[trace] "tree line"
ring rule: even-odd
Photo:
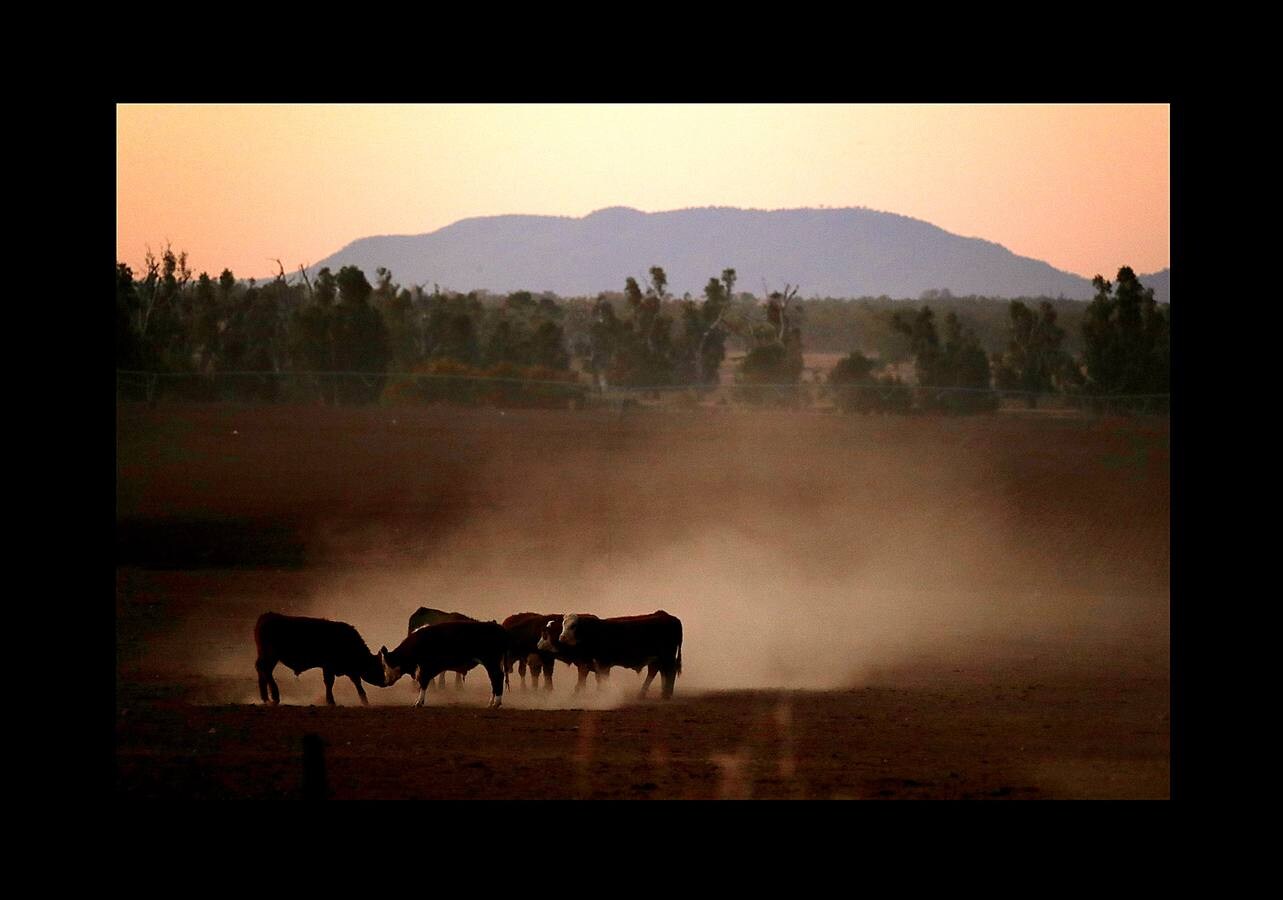
[[[805,394],[778,390],[804,382],[804,348],[851,351],[832,370],[825,386],[840,406],[853,411],[906,411],[915,407],[967,413],[996,407],[998,390],[1021,392],[1032,404],[1040,393],[1074,393],[1104,400],[1122,395],[1168,393],[1170,314],[1125,266],[1114,283],[1097,276],[1091,303],[959,298],[931,291],[913,314],[886,298],[799,300],[797,285],[759,297],[736,289],[737,274],[731,267],[709,278],[699,297],[671,295],[663,267],[653,265],[642,278],[626,277],[622,291],[572,299],[520,290],[504,295],[400,286],[387,269],[376,269],[374,283],[355,265],[287,276],[282,265],[269,281],[242,280],[226,269],[216,278],[190,272],[186,255],[166,247],[158,258],[148,251],[142,273],[119,261],[116,268],[116,369],[183,377],[166,380],[166,392],[193,399],[285,399],[282,374],[308,373],[311,394],[329,403],[445,400],[558,406],[592,388],[717,387],[728,352],[740,353],[734,373],[736,395],[750,403],[797,403]],[[912,362],[913,384],[899,377],[897,364]],[[1074,321],[1069,331],[1061,323],[1066,309]]]

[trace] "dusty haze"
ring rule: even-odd
[[[702,410],[690,413],[532,412],[486,410],[166,407],[122,408],[119,419],[118,674],[179,671],[210,679],[206,702],[257,702],[252,624],[266,610],[339,619],[355,625],[374,652],[403,638],[410,613],[421,604],[495,620],[523,611],[626,615],[664,609],[684,622],[683,669],[676,693],[749,688],[850,689],[913,658],[936,657],[958,667],[1021,647],[1056,665],[1127,667],[1142,652],[1165,660],[1169,634],[1169,467],[1166,423],[1001,414],[967,419],[858,417]],[[610,704],[636,690],[638,675],[616,669],[610,690],[571,699],[572,669],[558,665],[556,705]],[[318,670],[296,679],[282,668],[277,673],[285,703],[313,703],[324,693]],[[415,693],[407,681],[369,694],[375,704],[410,702]],[[509,705],[547,704],[518,693],[515,674]],[[464,698],[486,690],[479,671],[470,676]],[[345,680],[334,689],[341,705],[356,702]]]

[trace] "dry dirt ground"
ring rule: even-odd
[[[1170,470],[1167,422],[1148,419],[1058,419],[1001,414],[970,418],[880,417],[694,410],[688,413],[293,407],[159,404],[118,407],[115,745],[117,797],[298,797],[313,789],[335,798],[1167,798],[1170,794]],[[521,611],[627,614],[665,609],[684,621],[683,670],[672,702],[635,699],[640,677],[617,669],[606,686],[574,695],[572,670],[558,665],[553,693],[524,691],[515,673],[502,710],[486,710],[487,688],[479,671],[415,709],[409,683],[370,689],[371,706],[362,708],[349,681],[335,684],[339,707],[325,707],[320,672],[276,671],[284,703],[272,709],[258,703],[252,627],[264,610],[341,619],[356,626],[372,649],[396,645],[419,604],[496,619]],[[319,736],[321,766],[304,766],[304,738]]]

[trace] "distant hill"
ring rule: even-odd
[[[1148,275],[1139,275],[1138,278],[1145,287],[1153,288],[1156,301],[1166,303],[1170,303],[1170,268],[1165,268],[1159,272]]]
[[[551,291],[563,297],[621,290],[628,275],[643,283],[651,265],[663,266],[671,294],[699,296],[705,283],[729,267],[737,270],[739,291],[781,290],[786,283],[801,287],[801,296],[918,298],[924,291],[946,289],[955,295],[1092,298],[1091,280],[1058,270],[1044,262],[1017,255],[994,242],[954,235],[926,222],[895,214],[859,208],[762,211],[717,207],[649,213],[613,206],[580,218],[514,215],[465,219],[426,235],[362,237],[311,268],[357,265],[371,277],[378,267],[388,268],[399,284],[439,285],[443,290]]]

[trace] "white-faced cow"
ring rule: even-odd
[[[593,671],[599,690],[609,675],[609,667],[599,665],[590,657],[583,653],[582,648],[561,643],[560,639],[564,618],[563,614],[546,617],[540,630],[540,636],[535,648],[542,654],[551,654],[556,660],[560,660],[577,669],[577,679],[574,692],[578,693],[584,687],[588,673]],[[578,614],[582,617],[597,618],[588,614]]]
[[[384,684],[384,674],[379,658],[372,653],[355,628],[346,623],[317,618],[295,617],[269,612],[257,619],[254,633],[257,650],[256,666],[261,698],[266,704],[270,688],[271,704],[280,704],[279,688],[273,677],[273,670],[278,663],[283,663],[297,675],[314,667],[322,669],[326,692],[326,704],[335,705],[333,686],[336,676],[351,678],[363,705],[369,702],[362,685],[362,679],[381,688]]]
[[[422,628],[447,622],[462,621],[479,621],[464,614],[456,612],[446,612],[431,608],[421,607],[409,617],[408,634]],[[474,665],[469,664],[464,670],[454,670],[456,674],[455,684],[457,690],[462,688],[466,674]],[[446,682],[446,672],[444,671],[439,676],[438,687],[444,690]]]
[[[532,677],[531,687],[537,688],[541,672],[544,678],[545,690],[549,691],[553,689],[552,675],[557,656],[552,650],[539,650],[539,643],[543,633],[549,622],[555,622],[559,629],[563,614],[520,613],[508,617],[502,624],[509,636],[509,651],[505,666],[507,674],[511,674],[514,663],[517,665],[522,689],[526,689],[525,674],[529,666]]]
[[[548,622],[540,645],[556,646],[580,659],[590,660],[598,672],[619,666],[637,671],[647,668],[649,672],[641,689],[641,696],[645,696],[650,684],[657,673],[662,674],[662,694],[665,699],[671,699],[677,675],[681,672],[682,625],[679,619],[661,610],[648,615],[606,618],[583,614],[569,614],[564,617],[559,635],[552,635],[555,623]]]
[[[440,673],[448,670],[465,671],[475,665],[483,665],[491,681],[492,695],[489,704],[490,708],[498,708],[502,701],[505,660],[508,644],[508,633],[497,622],[452,621],[417,629],[407,636],[394,651],[382,647],[377,657],[382,667],[384,685],[391,686],[404,674],[410,674],[421,690],[415,707],[423,707],[428,684]]]

